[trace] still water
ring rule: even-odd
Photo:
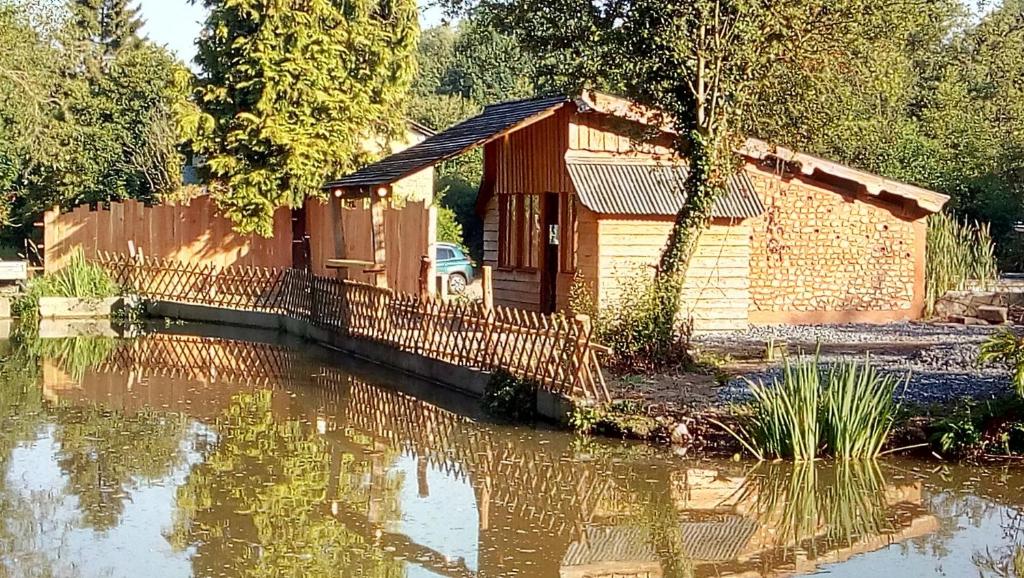
[[[198,576],[537,577],[842,576],[1021,576],[1024,571],[1024,471],[1010,467],[978,468],[890,460],[877,465],[798,467],[687,460],[643,446],[583,440],[561,432],[493,425],[477,416],[472,401],[351,361],[271,345],[189,335],[152,335],[129,341],[96,338],[35,341],[19,348],[6,344],[0,376],[0,576]]]

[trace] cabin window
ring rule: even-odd
[[[567,193],[561,193],[560,200],[559,230],[560,234],[560,272],[565,273],[575,273],[577,266],[577,253],[576,249],[577,231],[577,221],[576,208],[573,196]]]
[[[507,194],[498,196],[499,204],[499,267],[509,269],[536,270],[540,264],[543,238],[541,228],[541,195],[532,195]]]

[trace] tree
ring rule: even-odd
[[[503,101],[529,97],[535,94],[535,73],[529,57],[520,47],[515,37],[498,29],[486,20],[470,18],[455,26],[444,25],[425,30],[418,51],[419,73],[413,85],[413,96],[409,112],[412,119],[434,128],[443,130],[479,113],[483,106]],[[442,206],[439,216],[439,233],[444,230],[447,240],[467,245],[474,257],[481,260],[483,249],[483,224],[476,212],[476,198],[482,171],[482,151],[477,150],[441,164],[437,169],[436,188],[440,192],[437,200]]]
[[[86,2],[71,3],[57,7],[31,2],[16,6],[0,1],[0,38],[7,49],[0,56],[0,161],[0,221],[6,226],[3,234],[13,241],[29,234],[40,213],[58,204],[67,207],[83,203],[135,198],[148,199],[178,188],[184,159],[179,150],[182,139],[181,121],[190,107],[188,96],[189,72],[166,51],[137,36],[138,21],[128,3],[109,0],[92,6]],[[94,23],[105,22],[103,35],[95,32]]]
[[[833,63],[849,63],[851,45],[857,44],[861,21],[876,22],[899,7],[910,11],[928,4],[922,0],[696,0],[685,2],[666,0],[483,0],[474,7],[514,35],[535,57],[550,86],[572,92],[589,86],[620,90],[653,111],[653,122],[675,134],[675,149],[688,165],[689,176],[681,192],[685,197],[659,264],[652,290],[660,306],[651,309],[654,317],[639,326],[657,328],[650,334],[651,352],[656,358],[674,344],[682,281],[697,238],[710,220],[712,207],[739,163],[734,150],[742,141],[744,125],[768,90],[774,88],[770,82],[780,66],[810,78]]]
[[[130,4],[129,0],[71,0],[70,3],[73,28],[77,33],[78,38],[99,49],[99,56],[103,62],[114,58],[124,49],[135,48],[142,43],[139,32],[143,24],[139,14],[141,8]]]
[[[215,198],[239,231],[272,235],[273,212],[280,206],[299,207],[307,197],[318,197],[326,179],[350,172],[367,160],[366,139],[373,137],[393,138],[403,134],[405,96],[414,72],[419,17],[414,0],[359,0],[344,3],[331,0],[280,3],[263,0],[202,0],[209,12],[196,61],[202,68],[196,97],[204,115],[194,145],[196,152],[206,156]]]

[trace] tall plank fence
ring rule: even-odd
[[[490,308],[474,302],[446,302],[351,281],[315,275],[307,270],[286,268],[224,267],[100,252],[98,259],[124,288],[150,299],[287,315],[338,335],[374,341],[403,351],[461,366],[488,371],[504,370],[522,378],[532,379],[547,391],[586,400],[605,401],[609,399],[597,355],[601,347],[592,342],[592,326],[585,316],[546,315],[501,307]]]
[[[134,200],[95,205],[83,205],[68,211],[53,209],[44,213],[43,257],[46,272],[53,272],[63,267],[74,250],[79,247],[90,260],[102,253],[126,253],[132,247],[146,256],[222,267],[243,266],[283,268],[301,266],[293,261],[293,243],[306,232],[311,267],[320,275],[337,276],[337,272],[326,269],[327,260],[340,258],[373,261],[371,209],[363,201],[346,203],[334,198],[324,201],[309,199],[301,212],[279,207],[274,215],[273,236],[243,235],[233,230],[234,224],[221,214],[215,202],[205,194],[188,200],[150,206]],[[428,202],[390,202],[384,210],[385,266],[388,286],[400,291],[413,292],[417,291],[421,257],[429,255],[436,238],[436,209]],[[362,270],[348,271],[348,278],[369,283],[373,278]]]

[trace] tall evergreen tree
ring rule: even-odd
[[[197,97],[203,114],[195,143],[196,152],[206,155],[214,193],[224,213],[234,220],[239,231],[271,235],[274,210],[281,206],[299,207],[307,197],[318,196],[326,179],[354,170],[368,155],[365,144],[370,137],[396,137],[403,133],[404,101],[415,70],[415,52],[419,31],[415,0],[202,0],[210,12],[198,44],[197,62],[202,68]]]
[[[128,0],[70,0],[72,24],[79,39],[89,42],[99,49],[102,56],[108,60],[120,53],[123,49],[137,47],[141,41],[140,30],[143,24],[139,6]]]

